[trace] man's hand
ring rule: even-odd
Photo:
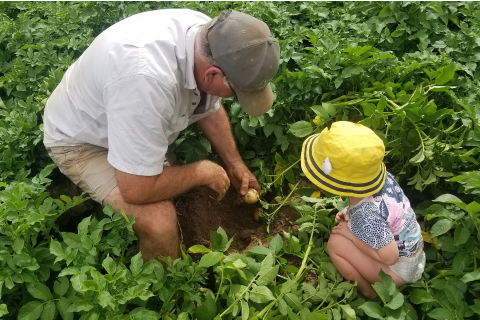
[[[225,195],[230,185],[230,180],[227,174],[223,168],[219,165],[210,161],[202,161],[199,170],[201,170],[201,175],[207,176],[208,178],[204,184],[213,190],[218,194],[217,200],[220,201]]]
[[[245,165],[243,162],[231,166],[227,168],[227,172],[230,179],[231,183],[237,191],[238,195],[237,203],[242,202],[241,197],[247,193],[248,189],[252,188],[260,192],[261,189],[256,178]]]

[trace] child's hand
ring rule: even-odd
[[[353,240],[355,236],[349,228],[346,222],[342,221],[336,226],[332,229],[332,234],[338,234],[342,235],[348,239],[352,241],[354,241]]]
[[[347,211],[347,207],[345,208],[336,214],[336,220],[339,222],[345,222],[345,216]]]

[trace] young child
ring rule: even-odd
[[[366,298],[372,299],[377,296],[371,284],[381,281],[378,274],[381,269],[392,277],[397,287],[418,281],[421,277],[425,266],[425,258],[421,230],[409,201],[391,174],[387,172],[383,160],[385,149],[383,142],[372,130],[362,125],[345,121],[339,121],[332,124],[330,128],[326,128],[319,134],[310,136],[303,144],[301,164],[303,172],[314,183],[321,188],[333,194],[349,197],[349,206],[335,215],[339,224],[333,228],[327,248],[334,265],[345,279],[357,281],[358,289]]]

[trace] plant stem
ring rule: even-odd
[[[249,284],[235,301],[231,304],[230,305],[221,315],[220,313],[220,318],[222,318],[238,301],[243,298],[246,293],[250,288],[255,281],[258,275],[258,273],[251,281]]]
[[[335,287],[336,283],[337,285],[337,281],[335,278],[335,282],[331,289],[329,291],[326,297],[325,298],[319,306],[317,306],[317,308],[313,311],[315,311],[319,310],[327,299],[328,298]],[[322,308],[321,310],[323,310]]]
[[[315,214],[313,222],[312,229],[310,237],[308,246],[304,256],[304,259],[302,260],[302,264],[299,270],[295,279],[296,282],[298,282],[302,276],[302,274],[306,267],[309,254],[313,245],[313,236],[315,232],[316,215],[317,214]],[[316,213],[316,209],[315,212]]]
[[[278,210],[283,207],[286,202],[297,188],[297,187],[302,180],[299,180],[287,197],[285,198],[275,210],[275,211],[268,215],[269,219],[268,218],[267,228],[267,232],[269,235],[269,228],[271,219],[272,220]]]
[[[324,311],[329,309],[335,306],[340,304],[341,303],[342,303],[347,299],[345,298],[333,304],[331,304],[324,308],[318,311]]]
[[[223,272],[224,270],[222,265],[221,280],[219,286],[219,288],[217,292],[217,294],[215,298],[215,301],[216,303],[220,294],[220,290],[222,287],[224,279],[224,272]]]
[[[278,174],[276,178],[275,178],[273,182],[269,183],[267,188],[270,189],[270,186],[275,184],[275,183],[283,174],[284,173],[291,169],[294,166],[299,162],[300,162],[301,159],[299,159],[287,168]]]

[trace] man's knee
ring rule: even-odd
[[[167,200],[168,201],[162,201],[145,205],[142,211],[135,215],[135,221],[134,229],[152,236],[160,236],[166,232],[177,231],[177,217],[175,208],[172,202]]]

